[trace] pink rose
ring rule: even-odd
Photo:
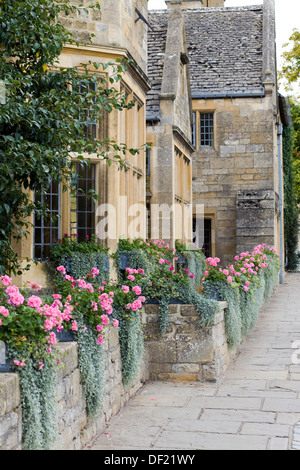
[[[101,344],[104,343],[104,339],[102,335],[99,335],[97,339],[96,340],[97,344]]]
[[[106,314],[102,314],[104,315],[101,315],[102,323],[104,325],[109,325],[109,318]]]
[[[137,294],[135,295],[140,295],[142,291],[140,287],[139,286],[135,286],[131,289]]]
[[[28,281],[30,285],[31,289],[38,291],[42,289],[42,286],[37,284],[37,283],[29,281]]]
[[[9,309],[8,311],[5,307],[1,306],[0,307],[0,314],[1,314],[5,317],[7,317],[9,314]]]
[[[12,280],[8,275],[4,275],[0,277],[0,279],[1,279],[4,286],[7,286],[12,284]]]
[[[63,266],[59,266],[58,268],[57,266],[57,271],[58,271],[65,275],[66,274],[66,270]]]
[[[33,295],[34,296],[29,297],[29,299],[27,301],[27,305],[31,307],[39,309],[38,308],[41,306],[42,302],[41,298]]]
[[[22,294],[18,293],[15,293],[10,295],[10,299],[8,300],[8,304],[9,303],[15,306],[19,306],[23,304],[24,300],[25,300]]]

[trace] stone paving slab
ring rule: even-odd
[[[239,354],[218,383],[183,383],[155,382],[147,383],[137,395],[110,422],[106,431],[91,446],[92,450],[201,450],[300,450],[300,365],[293,354],[300,338],[300,273],[287,274],[270,301],[265,307],[252,330],[241,346]]]

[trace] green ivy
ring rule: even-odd
[[[293,271],[297,269],[298,263],[297,255],[298,243],[298,222],[299,210],[297,204],[297,198],[295,180],[295,171],[293,165],[293,152],[295,141],[295,133],[293,127],[284,127],[283,132],[283,162],[284,184],[284,226],[287,261],[286,269]]]

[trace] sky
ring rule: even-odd
[[[288,48],[283,48],[283,44],[288,42],[294,28],[300,29],[300,0],[275,0],[276,24],[277,61],[278,70],[280,70],[282,62],[281,56],[283,51],[290,49]],[[225,7],[245,6],[252,5],[259,5],[263,3],[263,0],[225,0]],[[166,8],[165,0],[148,0],[148,9],[161,9]],[[300,82],[299,85],[293,88],[298,95],[300,92]],[[287,94],[284,90],[280,88],[280,93]]]

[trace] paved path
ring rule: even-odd
[[[283,284],[279,286],[271,300],[265,307],[254,328],[242,345],[238,356],[218,384],[152,382],[145,385],[139,393],[111,421],[106,430],[93,445],[92,450],[188,450],[279,450],[300,449],[300,414],[300,273],[286,274]]]

